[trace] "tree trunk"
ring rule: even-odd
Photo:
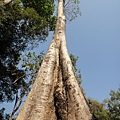
[[[58,8],[57,21],[55,31],[51,43],[43,61],[34,84],[16,120],[91,120],[91,114],[86,100],[78,83],[77,78],[70,59],[66,46],[65,30],[66,26],[66,19],[64,13],[64,5],[63,0],[58,0]]]
[[[0,5],[5,5],[10,3],[11,2],[13,1],[11,0],[0,0]]]

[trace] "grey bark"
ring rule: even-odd
[[[58,0],[58,8],[57,21],[55,31],[51,43],[43,61],[34,84],[16,120],[91,120],[91,113],[88,105],[80,87],[78,83],[77,78],[70,59],[67,49],[66,44],[65,32],[66,26],[66,19],[64,13],[64,5],[63,0]]]

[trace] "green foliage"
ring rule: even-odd
[[[77,68],[77,61],[79,57],[74,56],[76,55],[71,54],[69,55],[73,66],[75,71],[77,75],[76,77],[77,77],[79,85],[80,83],[81,85],[82,80],[81,73],[80,74],[80,69]]]
[[[78,66],[76,64],[79,57],[75,57],[75,55],[71,54],[69,55],[72,62],[73,67],[74,65],[75,72],[78,70],[76,66]]]
[[[103,102],[104,103],[99,103],[99,102],[90,98],[88,98],[88,102],[93,113],[95,117],[95,120],[120,120],[120,86],[117,91],[111,90],[110,94],[110,98],[105,99]]]
[[[35,52],[30,52],[26,54],[21,56],[21,58],[20,59],[22,60],[20,60],[22,65],[22,68],[25,72],[27,76],[27,79],[25,79],[29,82],[27,83],[28,85],[26,86],[30,87],[34,82],[35,78],[36,77],[41,64],[44,57],[44,53],[42,52],[38,55],[37,56]]]
[[[120,120],[120,86],[117,91],[111,90],[110,94],[110,98],[104,100],[104,104],[105,103],[107,108],[109,112],[109,114],[110,120]]]
[[[22,83],[23,83],[23,80],[20,81],[18,85],[14,85],[13,82],[13,81],[24,73],[22,70],[18,69],[15,65],[19,63],[18,62],[17,59],[20,53],[20,51],[23,51],[24,49],[24,45],[22,46],[23,41],[22,39],[18,39],[18,37],[20,33],[17,31],[19,31],[17,27],[18,25],[18,21],[20,20],[21,12],[21,6],[17,3],[13,3],[15,4],[12,4],[4,6],[0,6],[0,13],[3,18],[0,19],[0,81],[0,102],[11,101],[15,100],[14,99],[14,94],[16,94],[16,90],[20,88]],[[13,72],[16,72],[16,75],[13,75]],[[17,34],[18,32],[19,34]]]
[[[51,15],[53,14],[53,13],[55,9],[54,2],[54,0],[22,0],[23,4],[24,7],[28,9],[30,8],[34,9],[34,10],[40,17],[37,22],[40,21],[40,23],[36,25],[40,25],[37,27],[41,29],[42,26],[47,26],[47,29],[42,29],[46,31],[48,28],[48,32],[50,30],[54,30],[56,19],[56,17]],[[40,35],[40,32],[39,33]]]
[[[109,120],[108,112],[105,108],[105,105],[101,103],[100,103],[97,101],[90,98],[88,98],[88,102],[93,114],[94,114],[95,118],[95,120]]]

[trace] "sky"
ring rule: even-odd
[[[81,69],[82,79],[82,87],[84,88],[86,95],[86,97],[90,97],[101,102],[106,98],[110,98],[109,97],[110,90],[117,90],[120,84],[120,0],[80,0],[80,7],[82,14],[81,16],[71,22],[67,22],[66,35],[67,41],[67,45],[69,53],[76,55],[74,56],[79,56],[79,59],[77,63],[77,68]],[[47,39],[47,42],[46,42],[36,49],[34,50],[38,53],[44,50],[46,52],[52,39],[52,32]],[[12,108],[11,104],[7,104],[7,111],[11,111]],[[1,103],[0,106],[1,108]]]

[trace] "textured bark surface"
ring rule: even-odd
[[[11,0],[0,0],[0,5],[5,5],[10,3],[11,2],[13,1]]]
[[[65,30],[66,26],[66,21],[64,13],[63,0],[58,0],[58,10],[57,21],[55,30],[54,35],[48,50],[40,68],[38,75],[32,88],[20,112],[16,120],[91,120],[91,113],[85,98],[79,85],[69,56],[66,45]]]

